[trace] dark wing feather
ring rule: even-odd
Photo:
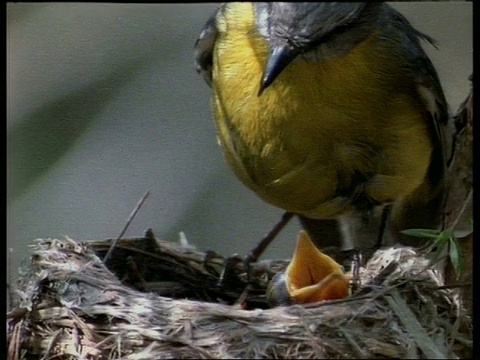
[[[208,20],[202,29],[194,47],[194,63],[196,71],[203,76],[208,85],[211,86],[212,78],[212,71],[213,61],[212,56],[215,43],[218,34],[218,30],[216,24],[217,15],[223,9],[224,5],[218,7]]]
[[[420,40],[425,41],[436,47],[435,41],[430,37],[413,28],[407,19],[393,8],[385,6],[385,26],[396,28],[396,35],[401,33],[404,37],[400,40],[404,46],[403,51],[406,51],[409,63],[416,86],[417,93],[425,108],[425,116],[429,124],[430,133],[434,147],[432,155],[432,160],[428,174],[432,185],[440,184],[444,177],[447,165],[451,155],[451,139],[448,135],[451,131],[450,127],[448,107],[437,73],[432,63],[421,46]],[[399,33],[398,29],[403,30]]]

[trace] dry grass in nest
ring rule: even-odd
[[[286,261],[262,261],[253,265],[251,285],[242,306],[233,304],[245,292],[245,278],[240,261],[232,266],[234,271],[225,278],[222,286],[217,285],[225,259],[212,252],[205,254],[187,245],[174,244],[156,239],[150,231],[142,238],[120,240],[106,267],[101,260],[111,244],[111,240],[80,243],[70,239],[59,240],[55,239],[37,240],[33,247],[30,267],[17,286],[15,303],[7,318],[9,359],[152,359],[175,358],[461,358],[472,356],[472,322],[461,306],[453,290],[445,287],[441,275],[429,266],[425,256],[409,248],[378,250],[360,272],[362,286],[356,294],[346,300],[266,309],[264,291],[272,275],[286,267]]]

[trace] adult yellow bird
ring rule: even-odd
[[[241,2],[222,4],[206,23],[195,46],[195,65],[213,90],[212,103],[219,141],[229,165],[240,180],[266,202],[298,215],[308,233],[322,247],[334,245],[347,249],[371,245],[357,233],[365,221],[387,205],[391,210],[389,228],[392,234],[403,228],[439,225],[438,209],[444,197],[444,176],[447,159],[446,132],[448,125],[447,105],[436,71],[420,44],[420,40],[433,43],[431,38],[415,29],[402,15],[387,4],[378,2],[330,3]],[[332,221],[339,222],[340,238],[325,236],[322,232]]]

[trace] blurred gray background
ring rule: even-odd
[[[193,69],[193,46],[199,32],[217,4],[7,3],[7,242],[14,278],[21,260],[28,254],[28,246],[36,238],[69,236],[77,240],[114,238],[119,234],[136,203],[148,189],[151,193],[125,236],[141,236],[148,227],[160,238],[175,241],[183,230],[188,241],[201,250],[214,249],[225,255],[248,252],[280,217],[283,212],[263,202],[240,184],[227,167],[216,141],[210,105],[210,89]],[[439,50],[427,48],[439,72],[451,110],[455,111],[469,90],[468,77],[472,71],[472,4],[464,2],[393,3],[418,29],[437,39]],[[290,258],[299,225],[294,220],[266,253],[264,257]]]

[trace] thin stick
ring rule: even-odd
[[[9,236],[7,236],[7,270],[6,268],[7,274],[7,294],[8,298],[7,311],[11,310],[13,307],[14,295],[12,277],[12,249],[10,246],[10,241],[11,241]]]
[[[112,244],[106,254],[103,260],[104,265],[107,262],[113,251],[119,241],[123,236],[130,225],[132,221],[143,204],[149,195],[149,191],[146,191],[144,195],[142,197],[138,202],[130,215],[124,227],[119,235]]]
[[[389,218],[391,214],[392,206],[392,204],[386,204],[382,210],[380,228],[379,226],[379,231],[376,243],[375,244],[375,249],[380,249],[383,243],[385,232]]]
[[[454,229],[458,223],[460,219],[464,213],[467,207],[472,200],[473,193],[473,189],[470,189],[470,190],[465,200],[464,201],[460,210],[452,225],[451,226],[452,229]]]
[[[255,248],[250,251],[246,258],[245,262],[248,264],[257,260],[282,229],[283,229],[294,215],[293,213],[289,212],[285,212],[282,216],[281,220],[268,232],[264,238],[262,238]]]

